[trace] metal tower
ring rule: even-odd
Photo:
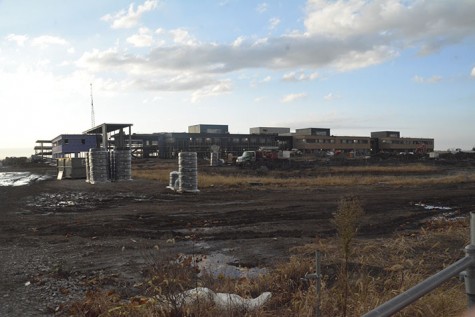
[[[91,104],[91,123],[92,127],[95,127],[95,115],[93,101],[92,87],[92,83],[90,83],[90,88]]]

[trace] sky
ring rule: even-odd
[[[242,0],[141,0],[132,2],[124,0],[42,0],[0,0],[0,133],[0,157],[26,152],[31,155],[37,139],[52,139],[60,134],[81,133],[92,126],[91,105],[91,83],[95,123],[132,123],[134,133],[181,132],[196,124],[228,124],[230,133],[249,133],[250,127],[329,128],[334,136],[369,136],[372,131],[401,131],[401,136],[434,138],[437,150],[452,148],[472,149],[475,142],[475,0],[276,0],[270,1]]]

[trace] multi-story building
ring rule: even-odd
[[[61,134],[52,140],[52,156],[55,160],[56,158],[71,157],[81,157],[81,153],[89,151],[89,149],[97,147],[99,140],[96,135],[76,134]]]
[[[266,134],[275,135],[289,134],[290,132],[290,128],[280,127],[253,127],[255,128],[250,128],[250,134],[257,134],[262,135]]]
[[[246,150],[256,150],[262,147],[278,147],[284,150],[297,149],[306,154],[319,154],[327,152],[343,153],[353,156],[365,156],[383,151],[388,152],[414,152],[419,151],[423,148],[427,151],[433,151],[434,145],[434,139],[418,138],[401,138],[398,131],[384,131],[371,133],[371,137],[367,136],[333,136],[328,128],[314,128],[296,129],[295,133],[289,133],[290,128],[266,127],[250,128],[250,134],[230,134],[227,125],[198,124],[189,127],[187,132],[167,132],[148,134],[133,134],[129,136],[117,134],[123,138],[131,140],[132,153],[137,157],[149,157],[174,158],[182,151],[190,151],[197,152],[200,157],[209,157],[210,152],[219,152],[222,158],[230,154],[239,155]],[[115,145],[116,134],[112,138]]]
[[[385,152],[388,153],[423,153],[430,152],[434,151],[434,138],[423,138],[401,137],[399,131],[379,131],[377,132],[371,132],[371,142],[372,152],[375,153]]]
[[[211,134],[228,134],[228,125],[224,125],[204,124],[196,124],[198,125],[189,126],[188,129],[188,133],[196,133],[200,134],[204,133]]]
[[[211,152],[216,152],[220,153],[221,157],[226,157],[229,153],[235,156],[241,154],[246,150],[256,150],[261,147],[274,146],[284,149],[292,149],[292,136],[280,136],[276,134],[229,134],[227,125],[200,125],[189,126],[188,133],[183,132],[179,133],[174,132],[168,133],[168,132],[148,134],[134,134],[131,136],[132,142],[132,151],[135,156],[142,157],[152,157],[157,156],[161,158],[174,158],[182,151],[188,151],[197,152],[199,157],[209,157]]]
[[[304,129],[297,129],[295,134],[293,134],[293,147],[307,154],[322,152],[332,152],[337,153],[341,152],[346,153],[351,153],[355,155],[369,155],[371,150],[370,141],[370,137],[360,136],[336,136],[330,135],[330,129],[314,128],[308,128]]]
[[[161,158],[173,158],[177,156],[180,151],[186,151],[197,152],[199,157],[209,157],[211,151],[220,153],[221,157],[226,157],[228,154],[239,155],[246,150],[256,150],[260,147],[269,146],[276,146],[287,149],[291,147],[291,137],[286,136],[280,137],[273,135],[224,134],[195,133],[159,133],[148,135],[131,135],[134,142],[140,139],[143,144],[143,157],[157,156]]]

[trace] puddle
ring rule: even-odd
[[[424,222],[439,221],[452,222],[461,220],[465,219],[458,208],[454,207],[436,205],[421,203],[415,203],[414,206],[421,207],[428,211],[433,211],[437,213],[437,214],[426,219]]]
[[[451,210],[454,208],[450,207],[438,206],[428,204],[420,203],[416,203],[413,205],[417,206],[422,207],[427,210]]]
[[[235,257],[221,253],[212,253],[209,255],[192,255],[192,265],[194,265],[200,270],[199,276],[200,276],[206,273],[216,278],[223,277],[237,279],[245,277],[250,278],[256,278],[260,275],[266,274],[268,272],[266,268],[252,267],[244,267],[239,265],[239,260]]]
[[[48,180],[46,179],[51,179],[51,176],[45,175],[41,175],[33,174],[29,172],[0,172],[0,186],[23,186],[28,185],[34,182]]]
[[[26,207],[29,211],[46,214],[50,214],[54,212],[67,212],[92,211],[98,208],[108,208],[120,205],[124,201],[132,201],[138,203],[151,200],[143,195],[138,195],[131,193],[120,193],[111,195],[102,193],[80,192],[63,192],[61,193],[43,193],[39,195],[27,197],[25,200]]]

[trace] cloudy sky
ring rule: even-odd
[[[371,131],[396,130],[406,137],[434,137],[436,149],[457,148],[471,149],[475,143],[475,1],[471,0],[274,0],[270,1],[242,0],[141,0],[134,2],[123,0],[86,0],[76,1],[54,0],[0,0],[0,59],[1,149],[33,148],[36,139],[51,139],[63,133],[80,133],[91,127],[91,109],[90,86],[92,82],[96,125],[103,122],[134,124],[132,132],[145,133],[172,131],[187,131],[187,126],[201,123],[228,124],[231,133],[248,133],[251,126],[281,126],[293,129],[312,127],[331,128],[334,135],[368,136]]]

